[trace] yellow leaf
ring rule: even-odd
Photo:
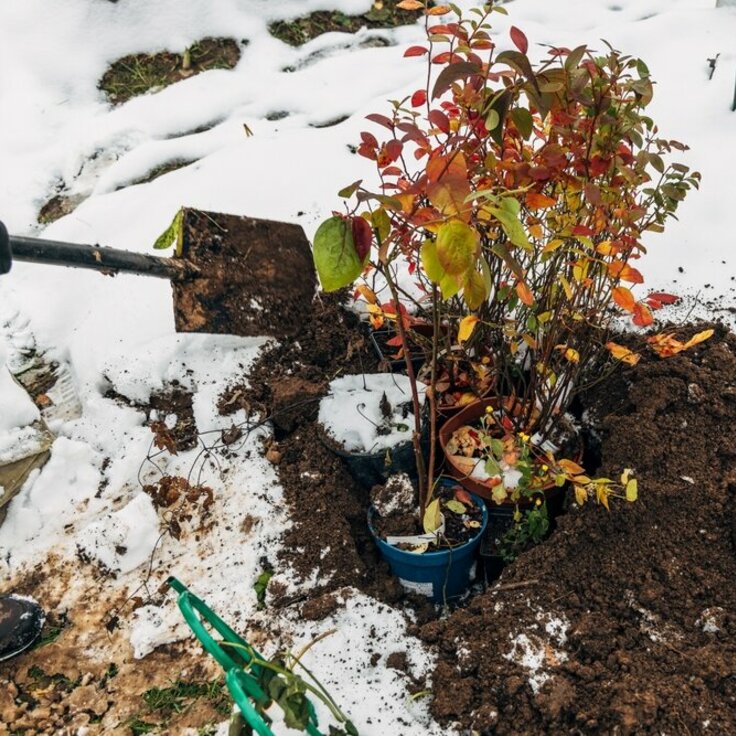
[[[578,484],[582,484],[584,485],[593,482],[588,476],[584,475],[576,475],[571,479],[574,483]]]
[[[561,275],[560,274],[559,278],[565,292],[566,296],[568,300],[573,300],[573,293],[570,285],[568,281],[565,276]]]
[[[619,360],[630,366],[636,365],[640,359],[640,355],[623,346],[611,341],[606,344],[606,347],[609,351],[614,359]]]
[[[564,357],[570,362],[575,363],[579,363],[580,359],[580,356],[578,351],[564,344],[555,345],[555,349],[560,350],[564,352]]]
[[[423,519],[423,527],[426,534],[434,534],[442,526],[443,518],[440,509],[440,503],[439,499],[435,499],[427,505]]]
[[[576,281],[579,282],[583,281],[586,277],[588,272],[588,268],[589,262],[585,261],[581,262],[579,261],[574,264],[573,270],[573,276]]]
[[[581,506],[586,502],[587,498],[587,492],[584,486],[576,485],[575,484],[574,489],[576,503]]]
[[[606,240],[599,243],[596,247],[596,251],[600,254],[606,256],[611,255],[614,250],[610,240]]]
[[[474,229],[462,222],[454,220],[443,224],[438,231],[436,242],[436,251],[439,262],[446,272],[454,275],[463,274],[474,266],[478,251],[478,234]]]
[[[459,326],[458,335],[458,342],[461,343],[469,339],[474,329],[476,324],[480,321],[478,317],[470,315],[462,319]]]
[[[620,483],[625,486],[628,482],[633,469],[629,468],[625,468],[620,477]]]
[[[444,15],[450,12],[451,8],[448,6],[434,6],[436,7],[429,8],[426,12],[427,15],[433,16],[437,16]]]
[[[553,239],[544,247],[542,251],[542,255],[553,252],[563,245],[564,241],[560,239]]]
[[[473,310],[478,309],[488,296],[485,280],[481,274],[473,268],[466,275],[463,284],[463,296],[469,309]]]
[[[607,486],[603,485],[596,485],[596,491],[597,501],[605,507],[609,512],[610,510],[608,500],[609,490]]]
[[[625,492],[626,500],[629,502],[635,502],[638,497],[638,487],[637,480],[632,478],[626,483]]]
[[[714,329],[709,329],[698,333],[688,340],[684,345],[682,349],[685,350],[695,345],[703,342],[709,339],[714,333]]]
[[[492,490],[492,497],[495,503],[500,504],[507,500],[507,493],[502,483],[495,486]]]

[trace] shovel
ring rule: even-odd
[[[120,272],[169,279],[173,289],[176,331],[255,336],[294,337],[303,325],[305,314],[309,312],[317,285],[310,246],[302,228],[295,224],[183,208],[176,221],[176,254],[169,258],[103,247],[8,235],[6,228],[0,221],[0,275],[8,272],[14,260],[43,264],[91,269],[113,276]]]

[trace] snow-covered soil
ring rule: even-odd
[[[324,35],[296,50],[269,36],[267,23],[328,7],[350,13],[367,11],[371,0],[65,0],[26,0],[0,4],[0,215],[10,231],[147,252],[181,205],[300,223],[309,237],[337,203],[336,191],[353,180],[371,176],[371,164],[350,152],[369,112],[386,110],[386,98],[401,98],[423,84],[424,63],[402,57],[405,46],[422,40],[421,25],[393,30]],[[56,609],[82,613],[91,595],[108,613],[144,583],[153,591],[172,573],[238,628],[262,630],[260,647],[270,653],[280,645],[299,646],[332,627],[338,631],[309,650],[309,664],[365,734],[446,734],[447,730],[429,722],[423,701],[411,702],[398,675],[369,661],[365,645],[370,638],[389,652],[406,650],[415,675],[431,671],[432,653],[406,634],[405,617],[360,594],[346,592],[344,606],[330,618],[308,627],[294,616],[260,611],[254,587],[264,555],[273,561],[282,531],[290,524],[274,469],[259,450],[268,427],[249,433],[223,456],[208,453],[205,446],[147,463],[153,437],[140,410],[105,397],[112,390],[140,403],[175,380],[193,393],[195,422],[207,445],[244,416],[218,417],[215,399],[231,380],[242,375],[265,344],[265,339],[175,334],[169,284],[157,280],[18,264],[0,282],[0,353],[12,365],[30,344],[70,368],[83,409],[79,419],[50,421],[57,438],[48,464],[33,476],[12,503],[0,532],[0,589],[8,591],[39,569]],[[499,47],[508,46],[508,26],[521,26],[532,43],[599,46],[602,37],[620,49],[645,58],[657,83],[653,113],[664,135],[689,143],[688,163],[703,173],[703,188],[689,197],[666,233],[646,239],[650,252],[643,265],[648,286],[691,297],[674,317],[709,315],[731,316],[736,276],[729,206],[736,167],[736,113],[730,112],[736,74],[736,7],[714,8],[715,0],[513,0],[496,20]],[[109,64],[125,54],[166,49],[179,52],[207,35],[249,40],[234,71],[210,71],[112,109],[95,86]],[[140,487],[162,473],[189,476],[193,468],[195,482],[213,487],[215,500],[204,533],[185,528],[179,542],[164,533],[166,520]],[[131,659],[149,657],[156,647],[189,636],[170,595],[119,616],[119,633]],[[16,432],[34,418],[7,377],[0,376],[0,433]],[[36,223],[38,209],[59,188],[88,197],[76,211],[42,230]],[[127,185],[172,158],[197,161],[147,184]],[[103,661],[105,636],[90,636],[85,656]],[[376,34],[390,42],[385,48],[363,43]],[[277,570],[277,581],[295,587],[288,570]],[[348,115],[344,123],[322,128],[313,127]],[[522,640],[516,640],[509,656],[521,656]],[[270,122],[265,116],[286,111],[288,116]],[[718,57],[711,80],[708,59]]]

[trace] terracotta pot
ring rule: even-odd
[[[455,478],[469,491],[488,501],[490,508],[496,507],[499,511],[507,513],[513,510],[517,503],[509,499],[498,505],[493,499],[491,487],[480,481],[467,476],[466,472],[455,464],[451,455],[447,453],[447,445],[453,434],[460,427],[466,425],[472,425],[486,413],[486,406],[495,408],[499,405],[496,397],[480,400],[465,407],[443,424],[439,431],[439,440],[445,459],[445,472]],[[550,512],[554,514],[562,504],[566,486],[558,486],[551,483],[540,489],[545,495]],[[517,502],[520,508],[529,508],[532,504],[532,499],[523,497]],[[579,459],[582,453],[578,452],[574,459]]]

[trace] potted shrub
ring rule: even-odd
[[[635,364],[637,355],[609,340],[609,329],[616,314],[628,313],[636,326],[647,327],[663,302],[654,295],[636,298],[633,288],[644,280],[634,264],[644,251],[643,234],[661,231],[690,189],[698,186],[700,176],[667,157],[684,145],[661,137],[647,110],[654,89],[645,64],[606,45],[599,51],[550,46],[540,63],[528,58],[528,38],[515,26],[509,33],[514,49],[499,51],[490,33],[491,16],[506,9],[492,1],[459,19],[453,6],[425,7],[427,43],[406,49],[405,56],[427,60],[426,85],[392,104],[387,113],[367,116],[378,132],[363,131],[358,153],[376,163],[378,183],[369,187],[358,181],[340,191],[346,206],[322,224],[314,237],[314,260],[324,288],[340,288],[379,272],[390,293],[392,314],[411,386],[417,385],[408,338],[408,313],[414,305],[398,274],[412,275],[411,293],[424,293],[420,306],[434,326],[427,357],[431,456],[426,464],[421,456],[419,414],[412,432],[419,473],[420,508],[424,511],[432,498],[441,343],[440,326],[471,355],[489,355],[494,377],[490,397],[495,399],[500,422],[516,443],[527,434],[539,448],[556,433],[574,397],[620,364]],[[568,459],[578,501],[590,495],[604,502],[611,482],[591,480],[577,464]],[[372,317],[390,316],[365,283],[358,288]],[[554,457],[557,469],[566,459]]]

